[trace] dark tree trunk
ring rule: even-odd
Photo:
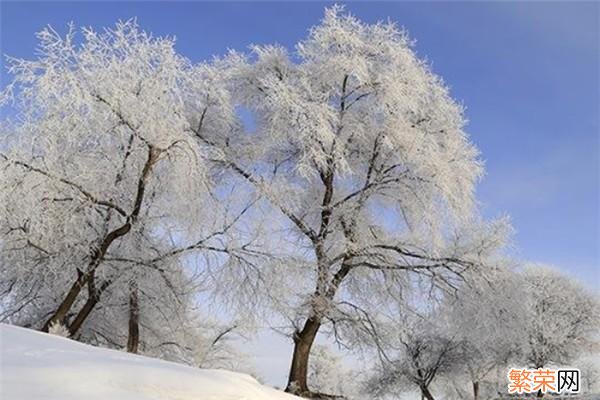
[[[101,295],[111,283],[111,281],[104,281],[98,290],[95,286],[95,279],[92,274],[88,282],[88,298],[86,302],[77,315],[69,327],[69,332],[71,337],[75,336],[78,332],[83,324],[99,301]]]
[[[428,388],[427,386],[422,386],[420,387],[422,395],[423,396],[428,400],[435,400]]]
[[[93,298],[88,298],[88,299],[75,318],[69,327],[69,333],[70,337],[74,337],[82,326],[84,322],[90,314],[98,300],[99,299]]]
[[[539,390],[537,393],[536,397],[539,398],[543,398],[544,396],[544,392],[543,394],[542,390]]]
[[[86,272],[82,273],[78,268],[78,277],[77,279],[53,315],[47,320],[42,329],[42,331],[48,332],[50,326],[57,322],[63,323],[66,316],[72,307],[82,289],[88,281],[102,261],[102,260],[111,244],[118,238],[127,234],[131,228],[131,221],[127,221],[124,225],[112,231],[105,236],[99,248],[93,251],[91,259]]]
[[[321,326],[321,319],[314,316],[307,319],[301,331],[296,331],[294,335],[294,346],[292,360],[288,376],[288,380],[286,392],[305,397],[327,399],[335,398],[335,396],[311,392],[308,387],[307,380],[310,352],[318,331]],[[351,269],[346,263],[343,263],[339,271],[335,274],[329,287],[326,292],[326,296],[329,300],[333,299],[339,286]],[[313,310],[314,313],[318,315],[317,311]],[[316,292],[319,293],[319,288]]]
[[[86,283],[90,275],[82,273],[79,269],[77,271],[78,275],[77,279],[72,285],[70,289],[65,297],[59,306],[49,319],[46,321],[41,330],[48,333],[50,327],[55,323],[63,323],[66,317],[72,306],[76,300],[81,290]]]
[[[306,321],[302,330],[294,334],[294,347],[292,360],[290,368],[286,392],[306,397],[310,396],[310,391],[307,384],[308,365],[311,348],[318,331],[321,325],[321,320],[315,317],[309,317]]]
[[[479,400],[479,382],[472,382],[472,386],[473,390],[474,400]]]
[[[127,351],[131,353],[138,353],[139,336],[139,309],[137,287],[136,283],[132,282],[130,285],[129,308],[129,319]]]

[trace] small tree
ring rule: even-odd
[[[597,296],[592,293],[572,278],[550,268],[538,265],[527,265],[523,274],[523,287],[526,294],[524,314],[522,316],[523,326],[525,330],[525,346],[524,361],[532,368],[543,368],[552,365],[568,365],[581,355],[593,347],[598,339],[596,335],[600,326],[600,304]]]
[[[523,326],[522,315],[523,311],[522,302],[523,294],[518,275],[515,277],[516,272],[501,265],[497,269],[489,270],[485,279],[475,276],[464,284],[456,295],[446,296],[442,310],[447,315],[454,340],[460,344],[461,355],[456,366],[456,376],[464,371],[471,383],[473,399],[480,399],[481,386],[496,369],[506,367],[510,360],[517,360],[521,353]]]
[[[327,393],[329,398],[354,399],[362,398],[360,392],[362,380],[358,371],[351,370],[344,362],[342,357],[326,347],[321,345],[317,345],[313,347],[309,367],[308,378],[315,390],[321,393]]]
[[[403,316],[396,332],[392,331],[387,335],[387,353],[380,372],[372,381],[373,390],[381,396],[397,392],[406,392],[408,388],[417,388],[422,396],[428,400],[435,400],[430,387],[441,376],[451,373],[461,358],[461,343],[453,336],[449,328],[447,319],[437,311],[433,311],[426,316],[408,314]]]

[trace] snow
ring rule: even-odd
[[[10,325],[0,324],[0,398],[4,400],[78,400],[82,399],[141,400],[291,400],[298,398],[263,385],[248,375],[222,370],[205,370],[114,350],[98,348],[64,338]]]

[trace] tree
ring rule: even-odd
[[[597,296],[592,293],[572,278],[560,273],[552,268],[538,265],[526,265],[522,277],[524,290],[526,294],[524,312],[522,316],[524,332],[524,361],[529,367],[537,369],[552,366],[567,366],[576,359],[597,345],[597,333],[600,326],[600,303]],[[544,397],[540,391],[537,397]]]
[[[411,285],[407,273],[411,272],[447,287],[453,286],[465,270],[478,265],[498,243],[504,229],[502,223],[478,225],[473,215],[474,185],[483,172],[477,152],[464,131],[465,120],[460,106],[450,98],[447,88],[413,52],[409,38],[392,24],[367,25],[342,12],[342,8],[335,6],[327,10],[323,22],[311,30],[308,38],[297,45],[295,56],[278,46],[254,46],[249,56],[234,53],[215,64],[226,71],[235,107],[248,111],[254,122],[245,134],[234,135],[225,143],[218,143],[202,134],[197,135],[201,141],[221,150],[221,163],[240,178],[256,188],[279,214],[293,238],[287,246],[289,263],[295,265],[294,280],[285,299],[276,299],[278,310],[292,323],[294,348],[286,391],[310,397],[314,396],[307,383],[310,350],[322,325],[329,325],[339,340],[342,327],[363,326],[372,314],[371,310],[386,292],[401,292]]]
[[[173,39],[155,38],[137,28],[135,21],[126,21],[100,33],[83,28],[83,40],[78,41],[73,26],[63,38],[50,27],[39,33],[39,58],[33,61],[10,59],[10,70],[15,79],[3,90],[2,103],[7,109],[12,105],[17,122],[4,121],[0,157],[0,290],[2,294],[2,319],[46,330],[57,322],[67,327],[72,336],[96,337],[102,333],[123,331],[113,325],[124,317],[128,326],[128,351],[138,351],[140,326],[147,332],[163,329],[156,313],[178,312],[170,317],[189,318],[187,298],[192,286],[197,286],[199,274],[221,266],[233,269],[257,256],[250,233],[231,235],[253,203],[251,196],[238,200],[225,199],[214,179],[218,166],[209,162],[211,149],[198,143],[191,130],[198,125],[197,110],[211,93],[208,79],[202,81],[197,69],[175,52]],[[223,127],[213,122],[221,117],[217,107],[202,114],[203,130],[210,133]],[[103,299],[105,304],[88,331],[81,329]],[[103,341],[114,342],[116,338],[105,335]]]
[[[416,387],[424,398],[428,400],[435,400],[431,390],[432,383],[442,375],[451,373],[461,356],[461,343],[453,335],[448,325],[448,321],[444,315],[440,314],[440,310],[433,309],[424,315],[419,314],[403,315],[395,330],[390,326],[391,332],[388,336],[387,355],[384,360],[381,370],[371,381],[372,388],[377,395],[384,396],[391,393],[407,391],[407,387]]]
[[[501,372],[499,386],[505,388],[506,371],[509,366],[523,365],[533,369],[570,366],[583,355],[597,346],[597,339],[593,336],[598,329],[600,321],[600,306],[597,298],[573,279],[550,268],[537,265],[526,265],[523,270],[499,268],[489,279],[488,284],[472,284],[459,291],[457,297],[448,298],[445,307],[454,326],[455,338],[461,342],[462,354],[457,371],[465,370],[472,384],[474,399],[479,398],[482,383],[487,381],[491,384],[496,383],[490,375],[495,371]],[[539,392],[537,397],[543,397],[543,393]]]
[[[465,282],[455,296],[445,296],[442,308],[444,314],[448,317],[450,330],[454,339],[460,346],[461,355],[456,366],[456,379],[464,370],[470,382],[474,400],[479,399],[483,384],[496,368],[505,368],[511,360],[517,361],[522,351],[521,345],[523,329],[523,311],[522,302],[523,294],[518,275],[515,277],[516,272],[505,266],[506,262],[500,262],[497,268],[488,270],[485,279],[475,276]]]
[[[352,370],[345,365],[341,356],[335,353],[326,347],[321,345],[315,345],[312,350],[309,367],[308,378],[312,385],[318,393],[326,393],[333,398],[347,399],[362,398],[360,385],[362,381],[358,371]]]

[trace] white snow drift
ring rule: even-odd
[[[247,375],[221,370],[209,370],[197,369],[169,362],[86,345],[68,339],[18,327],[0,324],[0,398],[7,400],[78,400],[82,399],[141,400],[290,400],[298,398],[260,384],[253,378]]]

